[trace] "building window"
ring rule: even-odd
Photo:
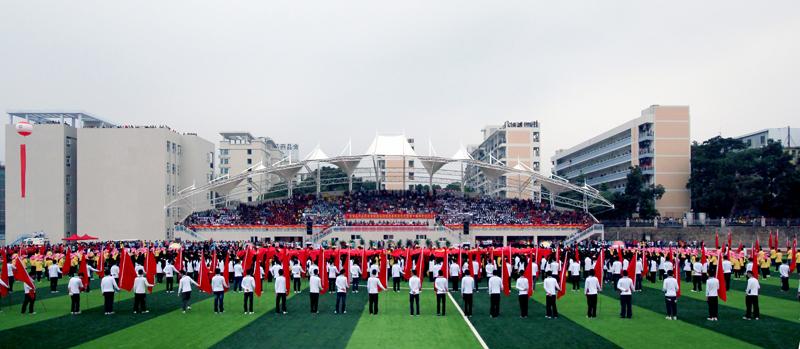
[[[414,162],[415,161],[411,160],[409,161],[408,162],[408,167],[413,168],[414,166]]]
[[[247,159],[247,164],[252,164],[252,159]]]
[[[763,134],[760,138],[760,140],[761,144],[765,144],[766,142],[765,137]]]
[[[70,186],[71,184],[71,175],[67,174],[66,176],[65,183],[66,186]]]
[[[247,192],[252,192],[252,187],[248,187],[247,190]]]
[[[394,235],[383,235],[383,239],[386,240],[390,240],[394,239]]]
[[[212,175],[213,174],[209,173],[207,175],[207,182],[211,182],[213,178],[212,179]]]
[[[228,149],[220,149],[220,155],[228,155]]]
[[[67,193],[65,196],[65,200],[66,204],[71,204],[71,194]]]
[[[169,174],[170,172],[170,165],[169,161],[166,165],[166,173]]]
[[[180,165],[178,165],[177,168],[177,175],[180,175]]]
[[[178,145],[177,148],[177,154],[180,155],[181,155],[181,145]]]
[[[247,155],[252,155],[252,149],[247,149]]]
[[[167,208],[166,211],[166,217],[170,217],[170,208]]]
[[[252,202],[252,196],[248,196],[247,202],[248,200],[248,202]]]
[[[173,184],[172,189],[172,194],[174,197],[175,193],[175,187]]]
[[[415,236],[417,240],[422,240],[427,239],[427,235],[425,234],[419,234]]]
[[[440,237],[439,240],[440,242],[444,242],[447,241],[447,238],[443,237]]]
[[[229,169],[227,168],[220,168],[220,173],[223,174],[227,174],[229,173]]]
[[[71,214],[72,213],[68,212],[65,214],[65,218],[66,224],[71,224]]]
[[[176,145],[174,142],[172,145],[172,153],[175,154],[176,152]]]
[[[166,192],[168,196],[170,193],[170,186],[168,185],[166,185]]]
[[[65,159],[66,165],[67,167],[71,166],[71,156],[66,156],[66,161]]]
[[[172,173],[175,174],[176,172],[176,165],[174,164],[172,164]]]
[[[751,139],[747,139],[746,143],[748,147],[752,146],[752,141]]]
[[[229,164],[229,159],[227,158],[221,158],[220,160],[220,164],[223,165],[225,165]]]
[[[172,142],[168,141],[166,143],[166,151],[169,152],[170,150],[171,143]]]
[[[70,138],[68,137],[66,137],[66,146],[69,146],[67,147],[71,146],[71,142],[72,143]]]

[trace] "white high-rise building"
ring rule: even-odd
[[[253,137],[248,131],[230,131],[219,133],[223,138],[219,144],[219,176],[233,176],[251,170],[290,162],[283,159],[289,154],[284,154],[279,147],[270,137]],[[257,202],[260,195],[280,181],[280,177],[274,174],[258,176],[243,182],[233,190],[232,197],[238,197],[241,202]]]
[[[502,164],[509,167],[517,167],[527,170],[540,171],[540,126],[538,121],[525,121],[515,122],[507,121],[502,125],[487,125],[481,131],[483,135],[483,142],[478,145],[468,145],[467,149],[475,160],[493,164]],[[472,187],[482,194],[513,198],[517,197],[530,198],[532,193],[525,188],[532,188],[529,177],[513,174],[501,176],[494,181],[490,181],[483,173],[476,168],[471,168],[468,173],[466,187]]]

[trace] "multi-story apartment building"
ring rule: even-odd
[[[259,168],[259,164],[264,167],[268,167],[272,165],[283,164],[283,160],[286,156],[280,148],[270,137],[254,137],[247,131],[232,131],[219,133],[223,138],[219,144],[219,176],[229,175],[233,176],[254,169]],[[269,175],[260,175],[243,182],[232,191],[232,196],[239,197],[241,202],[258,202],[259,195],[281,181],[279,176],[275,174]]]
[[[284,157],[289,157],[289,160],[293,163],[300,161],[299,144],[293,143],[281,143],[277,145],[278,147],[284,155]]]
[[[477,145],[469,145],[467,149],[475,160],[495,164],[502,164],[509,167],[518,167],[530,171],[540,172],[540,126],[538,121],[528,121],[512,122],[508,121],[501,125],[487,125],[481,131],[483,135],[483,142]],[[472,167],[468,170],[466,186],[476,189],[479,193],[510,198],[514,197],[531,198],[531,192],[522,188],[528,181],[528,177],[515,174],[503,175],[493,182],[488,179],[479,169]]]
[[[649,184],[661,184],[667,189],[662,199],[656,202],[656,207],[663,217],[681,217],[683,213],[690,210],[690,194],[686,186],[690,176],[691,145],[689,106],[662,106],[654,105],[641,112],[641,116],[609,130],[568,149],[558,149],[552,159],[552,173],[578,185],[586,184],[596,188],[604,187],[611,191],[624,191],[627,184],[627,175],[633,166],[640,166]]]

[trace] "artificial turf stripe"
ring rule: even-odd
[[[619,302],[611,297],[600,295],[598,300],[601,305],[597,318],[592,319],[586,318],[587,306],[583,292],[574,294],[567,293],[570,298],[580,298],[578,303],[572,302],[564,306],[559,305],[559,313],[569,318],[584,327],[624,348],[642,348],[643,336],[655,343],[669,343],[668,348],[697,348],[699,343],[715,343],[715,346],[722,347],[742,348],[757,347],[733,338],[680,321],[674,321],[666,320],[664,315],[636,306],[632,307],[634,316],[631,320],[618,318]],[[675,341],[674,334],[680,334],[680,341]],[[657,331],[654,331],[654,324],[658,324]],[[563,305],[565,297],[560,300]]]
[[[537,290],[529,300],[529,311],[528,318],[520,318],[520,309],[516,290],[512,289],[511,296],[500,295],[500,318],[489,318],[489,294],[484,290],[474,295],[473,306],[473,317],[469,318],[473,325],[490,348],[526,348],[537,347],[560,348],[619,348],[618,345],[594,332],[579,325],[567,317],[561,316],[557,319],[544,319],[544,307],[545,293],[537,286]],[[576,297],[562,298],[557,305],[563,306],[569,303],[578,302]],[[460,295],[453,296],[463,305]]]
[[[133,299],[131,298],[116,303],[114,309],[117,314],[110,316],[104,316],[102,307],[96,307],[88,310],[79,315],[66,315],[54,318],[42,323],[35,323],[22,326],[10,330],[0,331],[0,337],[12,343],[26,343],[31,340],[31,333],[47,333],[47,336],[36,337],[36,347],[59,348],[66,348],[81,344],[92,340],[100,334],[106,335],[123,329],[158,317],[179,306],[181,301],[177,298],[168,296],[163,290],[152,295],[148,294],[147,299],[149,314],[132,314]],[[204,296],[196,296],[195,300]]]
[[[769,278],[766,280],[759,280],[760,287],[759,294],[761,296],[767,296],[794,302],[797,302],[798,278],[790,276],[789,283],[789,292],[782,292],[780,285],[780,277],[773,281],[769,280],[774,278]],[[731,289],[743,292],[746,292],[746,281],[744,277],[743,280],[731,280]],[[776,280],[778,284],[773,284]],[[690,283],[688,287],[692,287]],[[705,289],[705,284],[702,285]]]
[[[483,348],[450,299],[446,299],[446,316],[436,316],[436,294],[432,291],[421,291],[420,296],[420,316],[410,317],[409,298],[408,291],[394,292],[390,290],[379,294],[379,314],[370,316],[368,306],[364,311],[347,345],[347,349],[374,348],[376,343],[382,343],[389,346],[414,348],[439,347],[468,348]]]
[[[0,331],[6,330],[39,322],[46,321],[63,316],[70,313],[71,307],[71,300],[68,294],[61,294],[61,296],[48,298],[40,300],[38,294],[34,307],[35,315],[27,315],[23,316],[19,315],[21,308],[20,304],[14,305],[10,307],[4,306],[2,315],[11,316],[14,321],[0,321]],[[81,295],[81,304],[82,317],[90,310],[96,308],[102,308],[104,303],[102,293],[98,291],[88,293],[89,299],[87,303],[87,292]],[[133,298],[133,293],[127,292],[122,292],[115,296],[115,303],[119,299],[124,300]]]
[[[68,295],[67,285],[69,281],[69,278],[60,279],[56,289],[58,293],[51,293],[50,283],[49,280],[40,282],[35,282],[34,285],[37,289],[36,296],[37,299],[46,299],[60,297]],[[21,281],[15,281],[14,286],[15,292],[8,294],[0,300],[3,307],[9,305],[23,304],[24,298],[23,285]],[[100,279],[90,280],[90,289],[99,292],[100,286]]]
[[[678,319],[685,322],[758,346],[774,348],[781,348],[786,346],[786,339],[796,343],[800,336],[796,330],[797,324],[793,322],[770,316],[762,312],[761,321],[750,321],[742,320],[744,311],[727,306],[722,301],[719,307],[719,314],[720,321],[708,321],[708,310],[706,301],[684,296],[678,298]],[[663,294],[656,284],[648,284],[642,292],[635,293],[633,297],[633,304],[657,313],[666,314],[666,307]],[[619,294],[612,292],[606,294],[617,300],[619,299]],[[731,292],[730,298],[736,298],[735,292]],[[759,304],[764,304],[763,300]]]
[[[213,307],[214,299],[210,296],[204,300],[191,304],[192,309],[183,314],[181,304],[174,310],[156,318],[128,327],[112,334],[97,338],[78,347],[83,348],[118,348],[141,347],[143,343],[164,343],[164,337],[169,338],[168,342],[176,346],[191,348],[207,348],[265,315],[274,314],[274,293],[264,292],[261,297],[254,296],[253,315],[245,315],[243,308],[244,294],[230,291],[225,294],[224,301],[225,314],[213,314]],[[287,298],[291,298],[294,294],[290,293]]]
[[[308,292],[305,288],[301,294],[297,294],[287,300],[287,308],[288,314],[277,314],[268,311],[262,316],[237,330],[210,347],[216,348],[268,347],[273,348],[344,348],[357,324],[367,301],[366,293],[355,294],[347,293],[347,314],[334,314],[336,294],[325,294],[320,296],[319,307],[319,314],[310,314],[310,297]]]
[[[797,316],[800,311],[800,304],[796,300],[792,302],[783,299],[771,297],[761,294],[760,293],[759,298],[760,312],[762,316],[771,316],[785,321],[800,322]],[[745,314],[746,308],[745,298],[746,294],[742,291],[732,290],[727,293],[728,298],[727,303],[719,299],[719,305],[741,310],[740,317]],[[708,303],[705,296],[705,291],[692,292],[689,290],[684,290],[681,297],[690,297],[706,304]],[[648,285],[649,287],[656,288],[656,285]]]

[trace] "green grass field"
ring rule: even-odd
[[[691,283],[682,283],[684,291],[678,302],[678,321],[665,321],[665,306],[660,282],[644,284],[644,291],[633,295],[633,319],[619,319],[619,295],[607,283],[600,299],[598,319],[586,319],[586,302],[582,292],[568,292],[558,302],[560,318],[544,319],[544,294],[539,284],[529,303],[529,318],[519,318],[519,304],[515,291],[509,297],[501,296],[501,318],[488,317],[489,300],[484,281],[475,297],[473,316],[466,322],[452,301],[448,303],[447,316],[437,318],[434,292],[426,288],[421,295],[421,317],[409,317],[408,291],[380,293],[380,315],[369,316],[365,287],[358,294],[348,293],[347,314],[333,314],[335,294],[321,295],[320,314],[310,314],[308,292],[288,294],[288,315],[274,314],[275,296],[268,291],[255,300],[255,315],[243,315],[243,294],[230,292],[225,295],[226,313],[214,315],[212,297],[197,291],[192,295],[193,309],[183,315],[177,294],[166,294],[164,285],[157,285],[153,294],[147,296],[148,314],[132,314],[132,294],[122,291],[115,305],[116,315],[104,317],[98,279],[91,282],[94,292],[82,296],[82,315],[70,315],[65,279],[60,281],[59,293],[50,294],[48,282],[40,282],[35,315],[19,315],[23,297],[20,282],[15,285],[17,291],[1,299],[0,340],[4,347],[27,346],[53,348],[81,347],[86,348],[142,348],[157,347],[220,348],[263,347],[278,348],[323,347],[330,348],[433,347],[482,348],[469,323],[489,348],[638,348],[655,347],[686,348],[709,347],[740,348],[797,348],[800,341],[800,303],[797,298],[798,276],[792,275],[789,293],[780,292],[779,279],[775,277],[763,281],[760,299],[761,321],[744,321],[744,281],[734,281],[727,302],[720,302],[719,322],[706,321],[708,314],[704,293],[690,291]],[[264,281],[264,291],[272,290],[273,284]],[[453,299],[461,306],[461,297],[453,292]],[[424,288],[432,286],[426,279]]]

